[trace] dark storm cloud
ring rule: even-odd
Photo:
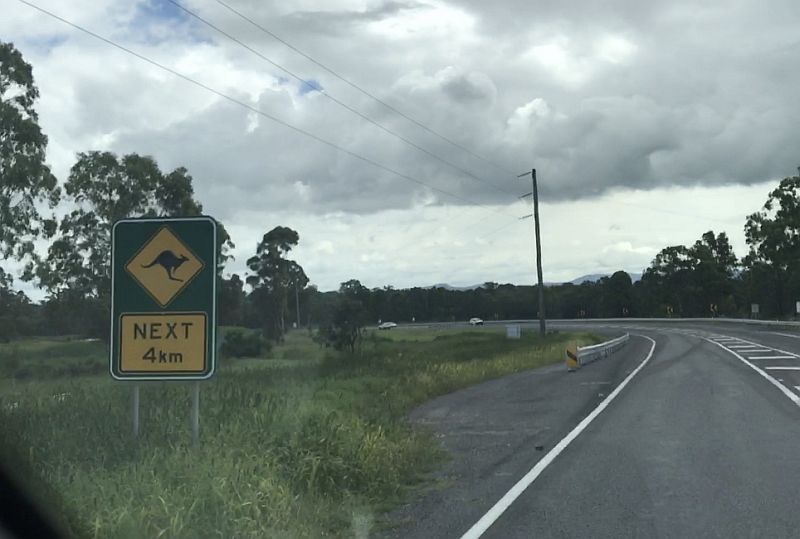
[[[450,76],[443,81],[441,87],[445,94],[455,101],[468,102],[487,100],[492,100],[496,94],[496,90],[490,79],[485,75],[478,73],[462,73]]]
[[[54,0],[47,0],[46,7],[227,94],[352,151],[427,183],[433,188],[404,179],[278,125],[20,5],[3,12],[0,32],[18,45],[33,66],[42,95],[38,105],[43,130],[49,136],[48,161],[63,182],[78,151],[97,149],[154,155],[164,170],[187,166],[205,211],[226,222],[237,246],[229,271],[246,274],[246,262],[264,232],[279,224],[294,227],[303,238],[295,253],[314,283],[331,290],[352,276],[371,286],[495,281],[530,282],[530,222],[515,218],[530,211],[522,204],[502,207],[530,189],[530,179],[514,177],[534,166],[539,171],[546,279],[556,281],[591,272],[644,268],[663,245],[692,243],[711,223],[730,234],[738,252],[746,252],[741,217],[758,209],[776,179],[795,172],[798,160],[800,109],[796,106],[800,75],[799,16],[795,1],[671,2],[555,0],[439,1],[391,3],[369,0],[232,1],[234,7],[386,101],[502,167],[488,165],[407,122],[211,1],[191,0],[182,3],[318,87],[313,90],[186,16],[137,16],[145,2],[75,0],[68,10]],[[473,178],[407,145],[324,98],[327,92],[477,177]],[[480,207],[450,207],[465,204],[498,204],[496,212]]]
[[[218,103],[164,126],[144,127],[108,99],[107,114],[93,115],[89,111],[119,90],[86,83],[75,90],[86,111],[75,130],[115,131],[114,149],[150,153],[172,166],[187,165],[207,199],[222,211],[234,211],[237,205],[268,208],[291,207],[364,213],[422,203],[498,203],[514,201],[514,192],[524,190],[508,171],[524,171],[535,165],[540,172],[543,195],[552,200],[597,196],[611,189],[763,182],[794,172],[800,138],[796,92],[800,84],[800,49],[796,33],[800,20],[794,2],[770,2],[770,10],[754,0],[735,5],[686,2],[653,3],[637,1],[594,3],[572,0],[432,3],[428,4],[390,2],[365,6],[306,3],[294,11],[289,4],[242,3],[238,8],[384,99],[446,136],[503,166],[504,171],[474,158],[400,118],[230,14],[212,6],[202,13],[334,96],[480,179],[473,178],[416,150],[337,106],[318,92],[298,92],[296,80],[273,89],[244,88],[227,90],[256,93],[260,109],[369,158],[456,196],[450,197],[367,164],[270,122],[228,103]],[[205,36],[234,70],[283,78],[287,75],[205,29]],[[137,96],[130,85],[120,88],[141,106],[153,95]],[[223,88],[225,75],[203,79]]]
[[[250,123],[256,119],[232,104],[220,103],[209,108],[203,115],[189,119],[162,131],[140,131],[120,134],[113,148],[120,153],[135,151],[155,156],[165,169],[187,164],[194,177],[199,198],[214,214],[223,218],[242,209],[291,209],[299,211],[330,211],[341,210],[358,213],[367,213],[384,208],[403,207],[425,190],[414,184],[373,166],[364,163],[262,118],[255,127]],[[366,141],[349,141],[340,137],[338,142],[350,149],[361,151],[377,161],[401,168],[404,152],[398,152],[392,144],[377,146]],[[307,126],[336,140],[342,115],[318,115],[310,113],[293,117],[293,123]],[[272,101],[272,109],[285,108],[286,94],[270,92],[260,102]]]
[[[373,7],[368,7],[362,10],[343,10],[333,11],[329,10],[309,11],[298,11],[290,13],[283,18],[285,24],[302,29],[305,32],[310,31],[335,32],[356,24],[384,20],[404,11],[425,8],[424,4],[413,2],[397,2],[389,1],[380,3]]]

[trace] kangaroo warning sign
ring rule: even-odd
[[[124,267],[128,272],[161,307],[166,307],[191,281],[196,275],[202,271],[204,264],[187,246],[178,239],[168,226],[162,226],[158,231]]]
[[[128,219],[117,221],[112,228],[112,271],[111,374],[115,379],[142,380],[171,379],[187,380],[208,378],[213,374],[215,361],[216,304],[216,222],[210,217],[161,219]]]

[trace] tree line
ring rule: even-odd
[[[133,153],[122,155],[96,150],[80,152],[63,183],[56,179],[45,160],[47,137],[39,126],[35,103],[39,96],[31,67],[11,43],[0,43],[0,248],[4,261],[15,259],[24,269],[13,276],[0,264],[0,339],[26,335],[84,335],[108,339],[109,317],[111,227],[116,220],[129,217],[190,216],[202,214],[203,208],[194,191],[193,178],[185,167],[164,171],[153,158]],[[694,244],[669,246],[659,252],[636,284],[623,270],[594,282],[548,286],[545,295],[548,318],[691,316],[750,317],[752,304],[758,304],[760,317],[783,318],[794,315],[795,301],[800,300],[800,210],[798,203],[799,176],[785,178],[768,196],[763,208],[746,218],[744,229],[749,252],[742,259],[736,256],[725,233],[706,232]],[[466,320],[474,316],[489,320],[536,318],[536,287],[488,282],[472,291],[437,288],[367,288],[355,279],[343,282],[337,291],[323,292],[314,287],[302,267],[289,256],[301,239],[296,231],[282,225],[265,232],[247,263],[247,275],[222,275],[234,244],[219,222],[219,323],[257,329],[267,341],[278,342],[293,325],[317,329],[320,342],[352,350],[364,326],[382,321],[415,322]],[[35,284],[46,292],[46,298],[38,305],[14,288],[15,278]],[[44,254],[35,248],[37,240],[48,242]]]

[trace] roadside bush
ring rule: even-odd
[[[223,340],[222,351],[223,356],[239,358],[244,357],[259,357],[265,352],[269,352],[269,345],[257,332],[249,332],[239,329],[231,329],[226,332]]]
[[[22,367],[14,372],[14,378],[18,380],[23,380],[31,378],[33,373],[30,368],[26,367]]]
[[[0,343],[9,343],[11,339],[18,336],[18,332],[16,326],[15,321],[12,315],[2,314],[4,315],[0,315]]]
[[[365,332],[366,321],[362,302],[343,296],[336,305],[331,322],[320,327],[315,340],[327,347],[331,346],[338,351],[346,351],[352,355],[359,351]]]
[[[283,349],[281,354],[281,358],[290,360],[303,359],[307,352],[305,348],[297,346],[288,346]]]
[[[4,377],[13,375],[17,370],[20,366],[20,362],[18,358],[10,354],[7,358],[0,355],[0,372]]]

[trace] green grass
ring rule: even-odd
[[[291,332],[286,335],[284,342],[280,345],[272,349],[267,356],[273,359],[296,360],[319,360],[323,358],[324,352],[317,343],[313,342],[308,332],[300,330]]]
[[[295,332],[269,354],[274,357],[224,361],[216,377],[201,385],[201,444],[190,448],[188,422],[190,383],[150,383],[141,385],[141,438],[133,441],[130,431],[130,384],[114,382],[106,375],[26,381],[0,386],[0,422],[3,426],[3,460],[14,464],[61,518],[70,535],[80,537],[238,538],[352,536],[354,528],[379,525],[381,513],[407,498],[410,490],[443,462],[442,450],[430,433],[410,427],[404,417],[412,407],[432,397],[490,378],[561,360],[567,341],[596,342],[587,334],[554,334],[541,341],[532,334],[514,342],[495,330],[451,332],[371,332],[357,357],[336,356],[319,349],[304,332]],[[16,353],[48,347],[34,342],[17,344]]]
[[[7,379],[22,380],[33,379],[37,380],[100,374],[108,371],[108,352],[105,344],[98,341],[88,341],[80,339],[68,340],[61,338],[40,338],[22,340],[0,345],[0,377]]]

